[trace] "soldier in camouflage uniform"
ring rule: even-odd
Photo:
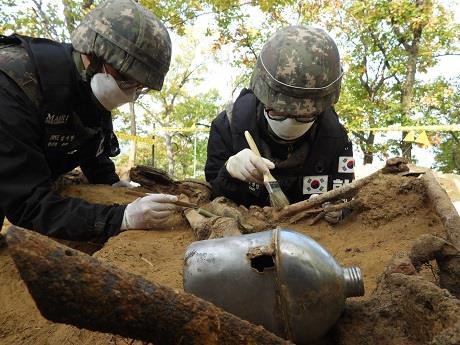
[[[212,122],[208,146],[207,160],[205,168],[206,178],[212,185],[212,195],[228,197],[239,204],[269,206],[268,194],[263,185],[263,174],[270,170],[292,204],[348,183],[354,178],[352,146],[343,127],[339,122],[334,106],[339,98],[342,75],[339,53],[335,43],[326,32],[318,28],[299,26],[289,26],[275,33],[265,44],[257,60],[252,76],[249,89],[243,89],[236,101]],[[246,130],[250,132],[264,158],[260,159],[249,150],[244,134]],[[339,214],[331,214],[328,220],[337,222]]]
[[[142,90],[149,89],[160,90],[169,67],[171,56],[171,43],[169,35],[163,24],[147,10],[132,0],[109,0],[91,12],[72,34],[72,44],[59,43],[51,40],[16,35],[0,37],[0,176],[0,222],[6,216],[11,223],[56,237],[80,240],[103,236],[114,236],[122,230],[148,228],[161,224],[175,209],[176,196],[155,194],[137,200],[127,206],[91,204],[79,199],[61,197],[53,191],[53,180],[79,165],[90,183],[121,185],[111,158],[119,153],[118,143],[112,128],[111,110],[124,103],[134,101]]]

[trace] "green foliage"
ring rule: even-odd
[[[59,14],[59,10],[58,5],[51,3],[42,4],[42,1],[35,1],[31,4],[30,2],[22,0],[13,2],[8,0],[0,0],[0,32],[5,33],[9,33],[14,32],[32,36],[43,37],[59,40],[64,40],[68,37],[68,33],[64,28],[64,23]]]
[[[460,124],[460,77],[451,81],[443,79],[436,80],[433,84],[428,86],[428,89],[418,103],[421,111],[426,119],[433,122],[441,120],[445,124]],[[460,173],[460,132],[442,132],[440,133],[432,133],[432,137],[435,145],[435,168],[445,172]]]
[[[197,47],[198,43],[192,35],[187,35],[184,40],[184,44],[180,52],[175,58],[167,75],[163,89],[159,92],[154,91],[142,97],[137,103],[144,113],[139,123],[138,133],[142,135],[152,137],[155,131],[161,130],[161,127],[190,127],[205,128],[209,126],[211,121],[218,113],[220,101],[217,91],[212,89],[205,91],[197,92],[197,88],[203,88],[203,76],[206,71],[206,67],[198,51],[190,48]],[[165,170],[179,178],[202,174],[206,157],[207,133],[193,132],[166,132],[155,135],[155,166]],[[151,163],[151,150],[148,146],[144,145],[138,147],[136,163]],[[116,117],[128,126],[129,115],[121,113]]]
[[[69,0],[62,0],[63,5],[64,7],[63,12],[65,20],[66,28],[69,33],[73,32],[73,31],[84,16],[89,12],[96,7],[96,5],[102,1],[85,0],[81,1]]]
[[[389,0],[372,0],[352,1],[344,1],[338,12],[338,19],[333,22],[339,34],[343,49],[346,53],[344,60],[348,67],[340,103],[338,107],[341,116],[348,125],[353,128],[380,126],[384,127],[392,124],[409,125],[421,125],[430,122],[438,124],[440,112],[436,114],[432,113],[430,118],[420,116],[422,110],[418,101],[434,91],[417,79],[417,72],[424,72],[437,63],[436,56],[444,54],[452,50],[458,50],[459,24],[454,21],[452,12],[447,9],[438,1],[417,2],[408,0],[393,1]],[[373,133],[354,132],[354,138],[364,152],[376,152]],[[401,155],[402,141],[388,141],[390,152]]]
[[[442,139],[443,141],[437,149],[436,152],[435,163],[434,167],[441,171],[445,173],[453,173],[460,174],[460,137],[457,132],[451,132],[442,134]]]
[[[458,81],[449,79],[425,81],[419,75],[437,64],[439,55],[459,52],[460,24],[454,20],[453,11],[457,1],[447,8],[441,0],[416,1],[412,0],[257,0],[248,1],[228,0],[179,0],[167,1],[139,0],[162,20],[174,33],[187,37],[188,28],[201,17],[207,18],[207,35],[215,40],[209,55],[216,56],[223,47],[232,47],[232,59],[229,63],[241,69],[241,74],[235,81],[236,86],[246,86],[258,54],[267,38],[279,28],[291,24],[311,24],[327,28],[337,40],[345,69],[341,98],[337,106],[340,117],[349,128],[355,129],[396,124],[411,125],[460,123],[458,112]],[[196,123],[209,124],[223,103],[214,90],[207,92],[202,83],[206,69],[203,55],[195,55],[197,40],[186,38],[191,42],[188,47],[173,48],[186,54],[179,54],[172,65],[163,90],[144,96],[136,108],[138,115],[147,114],[137,124],[137,134],[152,136],[154,126],[188,127]],[[69,34],[87,12],[102,0],[79,0],[45,1],[39,0],[0,0],[0,33],[16,32],[67,41]],[[174,133],[156,137],[156,163],[182,176],[193,175],[193,154],[196,140],[198,162],[197,171],[201,170],[205,155],[206,134]],[[376,133],[352,131],[352,137],[364,153],[375,155],[401,154],[401,141],[392,139],[376,145]],[[438,136],[442,141],[436,148],[436,167],[445,171],[456,169],[454,159],[457,145],[455,133],[429,133],[431,137]],[[139,145],[138,162],[149,162],[151,148]],[[129,129],[129,115],[118,111],[115,116]],[[205,91],[196,92],[198,88]]]

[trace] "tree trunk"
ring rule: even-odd
[[[372,164],[373,162],[373,153],[371,152],[364,152],[364,155],[363,164]]]
[[[174,155],[172,143],[172,138],[170,134],[169,133],[165,133],[165,142],[167,154],[168,170],[168,174],[171,176],[175,175],[174,174],[174,168],[175,164],[174,159]]]
[[[374,144],[375,134],[372,132],[371,131],[366,141],[366,146],[363,150],[364,156],[363,164],[372,164],[373,162],[373,152],[368,148],[372,148]]]
[[[134,106],[134,102],[130,102],[129,104],[130,112],[130,134],[134,136],[138,135],[137,134],[136,123],[136,118]],[[137,142],[133,140],[130,144],[129,158],[128,161],[128,168],[135,166],[136,155],[137,147],[136,148]]]
[[[410,51],[411,55],[409,57],[407,64],[407,69],[406,78],[402,88],[401,95],[401,107],[403,119],[404,122],[409,119],[410,119],[412,102],[413,90],[415,79],[416,68],[417,58],[417,53],[418,49],[416,47]],[[410,142],[403,141],[408,132],[403,131],[401,141],[401,148],[402,156],[412,161],[412,143]]]
[[[413,38],[411,44],[404,42],[404,48],[408,54],[407,67],[405,81],[402,87],[401,94],[401,105],[403,120],[403,125],[406,120],[410,119],[412,103],[413,91],[415,79],[420,42],[424,25],[423,27],[421,25],[413,29]],[[409,159],[410,162],[412,159],[412,143],[403,141],[408,132],[402,132],[401,145],[402,156]],[[425,4],[425,0],[416,0],[416,7],[423,12],[423,7]]]

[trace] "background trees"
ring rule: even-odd
[[[407,133],[399,133],[398,137],[383,136],[377,132],[362,130],[371,127],[384,127],[395,124],[406,125],[450,124],[459,123],[459,75],[445,75],[441,78],[427,78],[425,72],[436,65],[444,54],[459,54],[460,25],[452,12],[459,2],[438,0],[329,0],[325,1],[275,0],[183,0],[161,1],[145,0],[140,2],[163,20],[173,35],[175,57],[163,90],[143,96],[134,106],[121,108],[116,114],[118,128],[131,134],[155,137],[155,164],[178,176],[199,176],[205,159],[206,132],[194,132],[159,130],[165,127],[196,127],[204,129],[221,109],[231,95],[236,96],[240,88],[246,85],[259,51],[265,40],[280,27],[291,24],[310,24],[326,28],[336,40],[342,55],[345,73],[340,101],[337,106],[341,118],[349,129],[352,139],[363,154],[363,163],[371,163],[376,157],[398,154],[412,157],[412,143],[402,140]],[[12,31],[67,41],[71,32],[86,13],[100,1],[82,0],[44,0],[22,1],[0,0],[0,33],[8,33]],[[459,132],[428,133],[435,148],[435,168],[445,171],[459,171]],[[150,163],[151,147],[132,145],[120,162]],[[209,75],[209,68],[217,63],[233,67],[233,75]],[[195,49],[204,41],[208,42],[207,51],[203,53]],[[179,47],[180,36],[191,45]],[[222,86],[227,84],[230,92],[222,92]],[[227,61],[220,60],[225,52]],[[195,37],[190,33],[193,27]]]

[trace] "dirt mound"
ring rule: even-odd
[[[350,302],[335,329],[338,344],[345,345],[370,344],[388,345],[393,344],[403,345],[436,344],[460,344],[460,301],[430,282],[419,276],[399,273],[391,273],[382,277],[374,294],[367,300],[360,302]]]
[[[412,246],[413,241],[425,234],[433,234],[445,238],[443,224],[430,203],[423,184],[419,178],[388,175],[382,175],[361,189],[356,197],[361,201],[364,208],[333,227],[323,221],[310,226],[307,219],[294,224],[281,223],[276,225],[293,229],[310,236],[327,249],[342,266],[359,266],[363,273],[366,293],[364,297],[351,299],[345,312],[332,334],[331,344],[423,344],[431,341],[435,344],[454,344],[460,335],[459,302],[446,291],[436,286],[438,278],[435,267],[427,266],[421,272],[409,271],[410,275],[385,271],[389,263],[395,257],[406,257]],[[182,267],[184,250],[194,239],[192,231],[182,216],[178,215],[168,223],[168,229],[152,231],[128,231],[110,239],[94,255],[111,264],[130,272],[139,274],[153,281],[182,291]],[[0,252],[0,337],[0,344],[141,344],[117,336],[76,329],[70,326],[54,324],[42,318],[29,295],[4,247]],[[101,186],[81,186],[66,186],[64,194],[102,203],[127,203],[136,198],[126,194],[125,190]],[[94,251],[98,244],[91,244],[83,250]]]

